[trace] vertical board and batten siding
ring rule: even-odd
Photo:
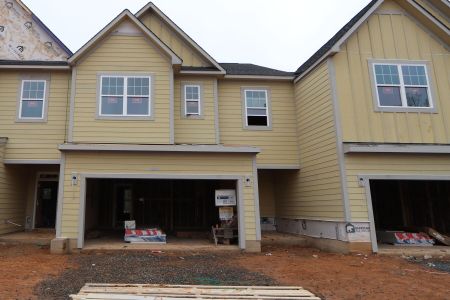
[[[174,52],[183,60],[182,65],[184,66],[207,67],[212,65],[207,61],[191,46],[163,20],[157,15],[151,12],[147,12],[140,17],[141,22],[146,26],[161,40]]]
[[[333,58],[336,70],[337,96],[339,103],[343,136],[343,142],[394,143],[407,143],[448,144],[450,140],[450,108],[450,53],[435,38],[413,19],[405,14],[403,9],[393,2],[387,0],[347,41]],[[437,113],[413,112],[377,112],[374,107],[372,95],[372,88],[369,71],[368,59],[386,59],[424,61],[429,62],[429,74],[435,97],[433,101],[437,108]],[[365,190],[357,185],[357,174],[419,173],[423,169],[428,169],[433,175],[434,160],[422,160],[423,157],[407,155],[401,162],[402,155],[390,156],[386,154],[372,155],[368,161],[365,156],[346,154],[345,162],[350,207],[352,220],[368,220]]]
[[[443,175],[450,176],[450,156],[443,154],[397,154],[377,153],[371,154],[367,153],[363,154],[355,154],[347,155],[346,159],[349,199],[351,207],[352,221],[368,221],[367,201],[365,188],[358,185],[358,176],[363,175],[414,175],[426,177],[431,175],[436,176]]]
[[[139,152],[131,153],[109,152],[67,152],[66,157],[66,165],[64,179],[64,199],[62,217],[62,236],[69,238],[77,238],[78,234],[80,199],[80,184],[72,186],[71,175],[74,172],[81,175],[85,173],[110,174],[129,174],[184,175],[214,175],[253,176],[253,155],[247,154],[232,154],[182,153],[143,153]],[[246,240],[256,241],[255,207],[253,187],[243,186],[245,228]],[[97,159],[101,154],[102,160]]]
[[[450,107],[450,52],[446,49],[432,36],[407,15],[397,4],[387,1],[352,35],[333,58],[336,68],[337,91],[341,113],[343,136],[343,142],[413,143],[430,143],[445,144],[450,142]],[[433,101],[437,108],[437,113],[413,112],[378,112],[374,110],[370,72],[368,59],[384,59],[424,61],[429,62],[429,74],[435,97]]]
[[[41,72],[21,70],[23,71],[0,71],[0,135],[9,138],[6,147],[5,159],[60,159],[60,153],[57,146],[65,141],[66,127],[66,116],[68,104],[70,80],[70,73],[66,71],[39,71]],[[19,93],[21,88],[21,76],[33,75],[31,74],[37,74],[50,77],[49,84],[48,111],[47,122],[17,122]]]
[[[5,151],[5,146],[0,144],[0,234],[4,234],[17,231],[23,230],[23,227],[18,227],[14,225],[5,223],[6,219],[10,221],[24,226],[27,197],[27,189],[23,187],[26,186],[28,176],[28,172],[22,172],[20,167],[14,166],[6,166],[3,162]]]
[[[157,49],[148,38],[141,36],[109,35],[102,42],[77,65],[76,87],[73,134],[73,142],[83,143],[124,143],[147,144],[168,144],[170,140],[170,79],[172,75],[170,71],[172,67],[168,58]],[[152,112],[153,120],[142,120],[124,119],[110,120],[96,118],[98,101],[97,88],[98,84],[97,79],[98,74],[104,72],[121,74],[153,73],[152,82]]]
[[[258,179],[259,195],[260,217],[276,217],[275,191],[274,188],[274,177],[277,174],[269,170],[258,170]]]
[[[218,87],[220,142],[224,144],[237,145],[248,145],[260,147],[262,151],[257,156],[257,163],[264,165],[298,165],[298,150],[295,108],[292,82],[248,81],[226,80],[219,80]],[[272,130],[258,130],[244,129],[243,106],[243,100],[241,96],[241,87],[264,87],[268,88],[271,100]]]
[[[305,77],[295,84],[295,95],[300,157],[300,164],[301,168],[299,172],[293,171],[280,172],[276,178],[276,205],[277,216],[281,218],[306,218],[328,220],[338,220],[343,219],[343,205],[340,175],[338,162],[336,133],[330,81],[327,63],[323,63]]]
[[[175,144],[216,144],[215,113],[215,103],[214,86],[216,79],[214,78],[200,77],[176,77],[174,84],[174,108]],[[184,83],[193,84],[197,84],[201,86],[201,108],[202,118],[186,118],[183,114],[184,100],[182,90]]]

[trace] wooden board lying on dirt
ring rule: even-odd
[[[300,287],[264,286],[216,286],[194,285],[169,285],[147,284],[99,284],[87,283],[80,291],[77,295],[69,296],[74,300],[112,299],[131,300],[170,300],[174,299],[178,300],[189,299],[262,299],[266,300],[275,299],[293,299],[316,300],[320,299],[308,291]]]

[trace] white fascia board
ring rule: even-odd
[[[177,73],[179,74],[186,75],[222,75],[225,74],[221,71],[195,71],[181,70]]]
[[[256,147],[244,146],[233,146],[211,145],[137,145],[115,144],[66,144],[68,143],[58,145],[58,149],[62,151],[119,151],[142,152],[202,152],[231,153],[251,153],[255,154],[260,152],[260,149]]]
[[[204,50],[191,38],[179,27],[169,18],[156,6],[150,2],[139,10],[135,15],[139,19],[147,10],[151,9],[172,28],[176,32],[182,37],[195,49],[207,59],[211,63],[220,70],[221,74],[225,74],[226,72],[214,58],[213,58]]]
[[[414,144],[383,144],[375,143],[371,144],[355,143],[344,143],[344,153],[406,153],[429,154],[450,154],[450,145],[446,145]]]
[[[79,58],[95,45],[97,41],[107,34],[120,22],[126,17],[127,17],[148,37],[160,48],[167,54],[172,58],[172,64],[177,65],[181,65],[183,60],[179,57],[166,45],[152,32],[144,25],[128,10],[125,10],[120,14],[90,40],[68,59],[69,64],[74,64]]]

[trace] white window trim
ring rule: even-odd
[[[197,81],[183,81],[185,82],[181,82],[180,101],[180,110],[181,118],[184,119],[204,119],[204,106],[203,82]],[[187,114],[186,91],[186,87],[188,86],[195,86],[199,88],[199,113],[197,114]]]
[[[396,112],[424,112],[435,113],[437,112],[436,105],[436,99],[432,82],[432,79],[428,62],[424,61],[394,60],[369,60],[369,71],[372,84],[372,91],[375,109],[375,111]],[[404,83],[403,72],[401,66],[423,66],[425,69],[425,74],[428,85],[405,85]],[[395,65],[398,70],[400,84],[378,84],[376,80],[375,65]],[[407,105],[406,91],[406,87],[426,87],[429,101],[429,107],[415,107]],[[400,93],[402,106],[382,106],[380,103],[378,88],[383,86],[396,86],[400,88]]]
[[[271,105],[271,98],[270,89],[263,87],[241,87],[242,100],[243,104],[242,103],[243,111],[243,124],[245,129],[254,130],[272,130]],[[265,107],[267,122],[267,126],[252,125],[248,125],[248,116],[247,109],[251,108],[260,109],[264,109],[260,107],[247,107],[247,99],[246,92],[248,91],[253,91],[264,92],[266,96],[266,107]],[[258,115],[261,116],[263,115]]]
[[[47,122],[48,110],[48,103],[50,84],[50,79],[49,75],[23,75],[18,77],[20,81],[17,100],[17,105],[16,122],[44,123]],[[44,95],[42,101],[43,101],[42,106],[42,112],[41,117],[22,117],[23,92],[24,84],[25,82],[29,82],[31,81],[44,82]],[[34,100],[41,101],[40,99],[25,99],[28,100]]]
[[[97,118],[100,119],[135,119],[133,120],[146,119],[144,120],[152,119],[153,115],[153,87],[154,83],[153,76],[147,73],[143,74],[133,74],[111,73],[102,73],[98,75],[97,96]],[[104,77],[119,77],[124,78],[124,91],[122,96],[123,98],[123,113],[119,115],[111,114],[102,114],[102,96],[109,96],[102,94],[102,83]],[[136,115],[137,114],[127,115],[127,109],[128,97],[147,97],[147,95],[128,95],[128,89],[127,91],[128,83],[128,78],[149,78],[149,91],[148,95],[149,101],[148,110],[148,114]],[[118,95],[114,95],[114,97],[119,97]]]
[[[200,85],[192,84],[185,84],[184,87],[184,114],[186,117],[193,116],[200,116],[202,115],[201,102],[201,87]],[[187,88],[189,87],[194,87],[198,89],[198,99],[195,100],[191,99],[187,99]],[[187,110],[187,103],[189,102],[197,102],[198,106],[198,112],[196,113],[188,113]]]

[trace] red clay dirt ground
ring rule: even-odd
[[[157,254],[145,253],[150,259],[143,273],[147,272],[152,263],[159,267],[167,265],[169,269],[188,274],[180,283],[185,283],[190,274],[199,272],[198,265],[207,265],[206,272],[216,272],[211,274],[200,273],[213,279],[218,269],[223,269],[216,282],[212,281],[211,284],[220,284],[220,276],[225,277],[229,271],[232,278],[241,272],[247,274],[242,281],[242,285],[273,281],[280,285],[296,285],[304,287],[324,299],[450,299],[450,274],[413,263],[399,257],[330,254],[307,248],[266,246],[261,254],[245,254],[237,252],[210,253],[172,252]],[[80,274],[85,274],[89,278],[101,278],[91,266],[93,261],[98,262],[100,268],[107,272],[107,280],[114,280],[113,274],[117,272],[117,268],[110,264],[135,257],[139,259],[139,255],[124,252],[65,255],[50,255],[49,250],[30,245],[10,246],[0,245],[0,299],[62,299],[56,296],[38,296],[40,286],[56,286]],[[107,262],[104,267],[100,266],[102,261]],[[214,265],[223,267],[214,269]]]

